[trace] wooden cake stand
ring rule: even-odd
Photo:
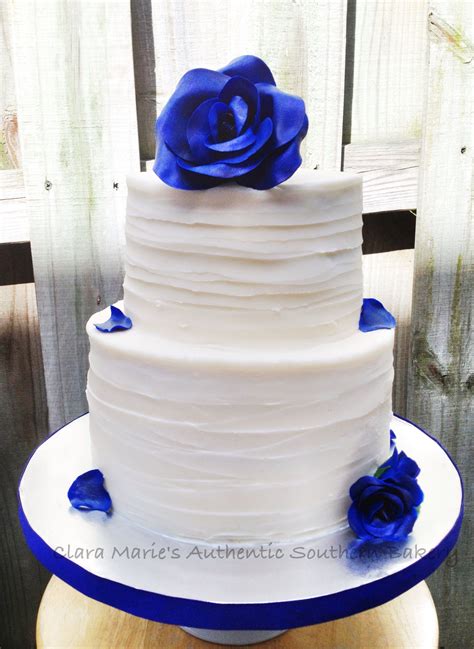
[[[222,646],[205,642],[189,635],[178,627],[149,621],[126,613],[86,597],[56,577],[52,577],[41,601],[37,622],[37,649],[158,649],[201,649]],[[438,624],[436,610],[426,582],[422,582],[390,602],[356,615],[331,622],[290,630],[275,639],[251,646],[256,649],[435,649],[438,645]]]

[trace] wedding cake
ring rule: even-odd
[[[256,57],[241,57],[220,71],[194,70],[186,74],[157,121],[158,151],[154,171],[129,176],[126,233],[126,271],[123,302],[116,305],[130,326],[120,332],[100,327],[110,310],[93,315],[87,326],[91,346],[88,394],[93,463],[103,472],[116,514],[144,527],[172,537],[216,543],[229,542],[244,543],[309,539],[346,527],[350,485],[361,476],[372,472],[389,456],[393,359],[393,329],[361,330],[362,284],[361,231],[362,189],[359,175],[300,169],[299,144],[308,130],[303,100],[279,91],[267,66]]]

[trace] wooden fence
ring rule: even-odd
[[[364,176],[365,252],[364,258],[366,293],[379,296],[398,317],[394,410],[414,419],[444,441],[467,476],[472,453],[469,409],[473,380],[469,370],[471,298],[469,281],[472,192],[473,58],[473,2],[469,0],[349,0],[131,0],[0,0],[0,406],[3,420],[0,436],[0,508],[5,530],[0,539],[0,646],[7,648],[33,646],[35,610],[47,576],[24,547],[16,520],[15,489],[21,467],[34,446],[48,433],[87,409],[84,393],[88,346],[83,326],[92,312],[118,299],[121,293],[125,176],[154,156],[154,120],[180,75],[190,67],[216,67],[243,53],[254,53],[267,60],[282,88],[305,97],[311,127],[304,145],[306,167],[352,170]],[[468,647],[471,639],[469,593],[474,578],[470,518],[455,555],[430,581],[440,617],[442,644],[447,648]],[[416,210],[416,246],[410,244]]]

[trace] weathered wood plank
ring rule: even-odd
[[[425,97],[425,119],[423,128],[416,238],[412,331],[413,363],[411,367],[408,397],[408,413],[411,418],[441,439],[452,454],[466,479],[472,471],[473,453],[472,421],[474,416],[472,394],[472,317],[473,255],[472,248],[473,152],[474,3],[462,0],[432,0],[429,21],[429,59]],[[448,647],[468,647],[472,642],[472,584],[474,580],[474,558],[472,538],[472,481],[466,480],[466,515],[461,539],[456,551],[458,568],[454,571],[452,563],[443,566],[430,581],[440,617],[441,645]]]
[[[352,79],[348,79],[349,87],[345,90],[352,95],[349,119],[345,119],[344,143],[399,141],[420,137],[422,117],[423,95],[422,91],[425,68],[427,33],[426,24],[428,0],[351,0],[351,10],[355,11],[353,48],[348,51],[348,68],[353,70]]]
[[[407,384],[408,369],[410,361],[410,342],[413,271],[414,250],[402,250],[392,252],[367,255],[363,256],[364,284],[364,295],[368,297],[375,297],[381,300],[386,307],[397,318],[397,326],[395,332],[394,364],[395,370],[395,377],[393,389],[393,411],[403,416],[406,414]]]
[[[19,525],[17,511],[17,487],[20,474],[29,456],[37,445],[47,436],[48,429],[46,400],[34,287],[33,283],[21,285],[0,287],[0,407],[2,427],[0,437],[0,517],[2,524],[0,538],[0,644],[4,648],[32,649],[35,645],[34,638],[36,611],[49,574],[35,560],[25,543]]]
[[[217,0],[152,0],[156,70],[157,107],[160,111],[168,96],[183,73],[193,67],[217,67],[240,55],[250,53],[262,57],[272,69],[280,86],[288,92],[297,94],[305,98],[311,128],[304,144],[306,165],[315,168],[340,168],[343,106],[346,12],[346,0],[300,0],[296,3],[285,0]]]
[[[0,244],[16,242],[29,240],[29,224],[28,213],[25,201],[25,194],[22,171],[15,169],[10,169],[8,170],[0,170]]]
[[[3,0],[0,3],[0,128],[0,170],[9,169],[20,166],[20,151],[18,141],[18,130],[16,108],[16,100],[11,51],[11,28],[10,3]]]
[[[23,177],[22,171],[18,169],[11,169],[7,170],[0,170],[0,200],[24,198],[25,196]]]
[[[91,2],[50,0],[27,0],[13,3],[13,54],[26,196],[31,228],[31,239],[51,428],[56,428],[87,409],[84,393],[88,345],[83,325],[92,312],[117,299],[121,293],[123,225],[126,189],[125,174],[139,166],[129,3],[120,0]]]
[[[152,0],[134,0],[131,4],[132,34],[135,82],[140,152],[142,162],[155,157],[155,122],[157,114],[156,103],[155,55],[154,48],[152,20]]]
[[[24,241],[29,241],[30,236],[28,212],[25,199],[8,199],[4,200],[0,199],[0,244]]]
[[[415,209],[417,201],[419,154],[420,146],[419,140],[409,140],[402,142],[382,142],[344,145],[343,170],[362,174],[364,179],[364,213]]]

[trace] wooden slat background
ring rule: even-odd
[[[55,429],[87,410],[85,395],[88,343],[84,328],[87,319],[100,306],[116,301],[121,294],[122,268],[123,218],[126,192],[125,174],[139,167],[129,3],[118,1],[99,2],[22,0],[13,4],[13,23],[16,27],[12,45],[25,193],[27,203],[49,409],[50,427]]]
[[[344,75],[346,8],[346,0],[300,0],[293,2],[278,0],[228,0],[224,2],[217,0],[152,0],[152,7],[156,73],[157,105],[160,110],[182,74],[192,67],[216,67],[216,62],[224,64],[243,53],[258,53],[269,65],[272,70],[278,71],[278,82],[286,91],[305,97],[307,113],[311,123],[318,127],[310,130],[304,142],[307,166],[332,168],[340,166],[343,109],[344,101]]]
[[[472,26],[473,2],[465,0],[146,0],[0,0],[0,410],[6,419],[0,434],[0,512],[5,531],[0,544],[0,612],[0,647],[33,647],[34,617],[45,576],[24,545],[17,523],[14,487],[26,457],[47,433],[85,409],[84,387],[87,364],[86,318],[95,310],[117,299],[121,289],[125,174],[154,156],[154,120],[180,75],[192,66],[220,66],[241,53],[255,53],[267,60],[282,87],[305,97],[311,128],[304,144],[306,167],[348,169],[364,175],[365,253],[364,260],[366,294],[378,295],[397,316],[394,410],[411,416],[443,439],[467,473],[472,455],[469,413],[472,376],[468,374],[470,310],[469,280],[472,185],[472,141],[465,141],[472,126]],[[468,648],[472,631],[468,608],[470,584],[474,581],[469,522],[454,560],[430,581],[440,617],[441,645],[448,649]],[[413,247],[414,212],[419,205],[415,251]],[[29,255],[31,241],[35,286]]]
[[[428,71],[425,81],[425,98],[414,272],[414,305],[411,330],[413,362],[410,366],[408,401],[409,416],[435,435],[453,454],[465,479],[466,491],[466,514],[461,540],[456,549],[456,570],[448,561],[432,578],[429,583],[442,604],[439,608],[441,629],[453,629],[445,634],[456,648],[472,646],[474,636],[472,624],[474,546],[472,539],[473,490],[472,481],[474,403],[472,397],[474,377],[472,337],[473,295],[473,229],[472,210],[473,198],[474,54],[473,4],[460,1],[432,0],[429,21],[429,50]]]
[[[34,635],[36,610],[48,578],[47,573],[30,553],[22,537],[17,516],[17,484],[25,464],[35,447],[47,436],[48,430],[47,406],[34,284],[18,284],[10,286],[0,286],[0,393],[1,415],[0,450],[0,518],[1,522],[0,551],[0,645],[6,649],[18,649],[34,647]]]

